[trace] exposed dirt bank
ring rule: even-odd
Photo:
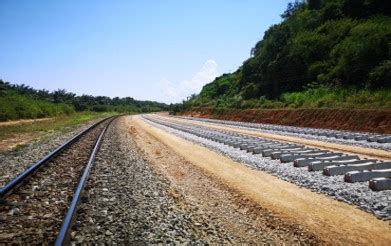
[[[287,125],[305,127],[323,128],[340,130],[358,131],[380,133],[391,133],[391,110],[370,110],[348,109],[249,109],[245,110],[223,109],[201,108],[197,108],[184,112],[183,115],[207,118],[261,123]]]

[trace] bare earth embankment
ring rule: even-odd
[[[338,130],[342,130],[379,133],[391,133],[391,110],[359,109],[248,109],[244,110],[201,108],[196,108],[183,113],[184,116],[192,116],[217,119],[260,123],[286,125],[303,127],[324,128]]]

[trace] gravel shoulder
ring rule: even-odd
[[[101,119],[98,119],[81,125],[75,129],[71,130],[65,130],[65,134],[63,131],[57,131],[49,134],[42,139],[36,140],[25,146],[16,150],[8,151],[4,152],[0,152],[0,161],[1,165],[0,172],[0,187],[4,186],[8,182],[18,175],[20,173],[33,164],[55,149],[69,139],[78,133],[86,129]]]
[[[223,180],[226,185],[241,193],[264,208],[280,216],[285,221],[289,221],[299,224],[314,234],[327,243],[347,243],[351,244],[362,243],[370,243],[387,244],[391,238],[391,228],[388,223],[377,219],[374,216],[345,203],[339,202],[323,195],[314,193],[307,189],[304,189],[261,171],[249,168],[217,153],[183,139],[183,136],[179,138],[174,135],[170,129],[168,134],[167,129],[161,130],[165,127],[158,127],[147,124],[139,118],[134,119],[138,126],[151,134],[193,164],[201,168],[214,176]]]
[[[218,226],[206,215],[199,212],[195,206],[186,202],[176,190],[172,188],[169,180],[154,170],[149,162],[139,151],[126,125],[125,116],[113,121],[106,134],[94,164],[86,189],[86,196],[80,206],[79,215],[72,233],[72,240],[76,243],[91,243],[95,242],[127,244],[134,243],[212,243],[232,243],[233,237],[222,228]]]

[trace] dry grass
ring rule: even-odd
[[[74,129],[81,124],[98,118],[107,117],[113,114],[109,113],[97,113],[86,112],[82,113],[77,113],[67,116],[61,116],[47,119],[43,120],[23,120],[12,122],[7,122],[0,124],[0,151],[8,150],[13,149],[19,145],[23,145],[28,143],[36,139],[42,138],[54,131],[59,131],[66,132]]]

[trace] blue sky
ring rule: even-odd
[[[251,48],[262,38],[265,30],[271,25],[281,21],[280,15],[284,10],[289,0],[145,0],[110,0],[85,0],[81,1],[71,0],[0,0],[0,28],[1,32],[0,47],[0,78],[11,83],[23,83],[39,89],[55,90],[59,88],[74,92],[79,95],[83,94],[128,97],[145,100],[155,100],[168,103],[180,101],[192,93],[198,93],[204,84],[212,81],[214,77],[235,70],[249,57]]]

